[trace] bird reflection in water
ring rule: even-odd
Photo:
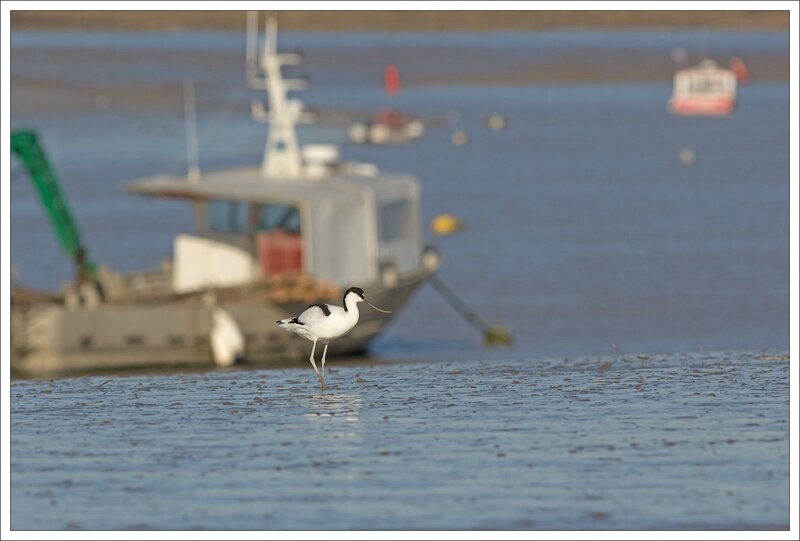
[[[361,400],[360,396],[352,394],[338,394],[319,394],[311,398],[310,410],[305,416],[312,419],[317,419],[325,417],[333,417],[339,419],[343,419],[349,423],[360,423],[359,415],[361,407]]]

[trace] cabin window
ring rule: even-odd
[[[269,204],[255,207],[254,220],[255,229],[260,231],[283,230],[288,232],[297,233],[300,231],[300,214],[296,206],[280,204]]]
[[[248,204],[239,202],[225,201],[212,201],[209,206],[209,222],[211,231],[219,233],[245,233],[247,229]]]
[[[688,91],[691,93],[701,94],[706,93],[716,93],[723,92],[725,89],[724,81],[718,77],[708,76],[710,77],[698,77],[692,78],[687,81]]]
[[[250,233],[254,231],[260,231],[283,230],[289,232],[296,233],[300,232],[300,214],[297,207],[283,204],[255,205],[242,202],[224,201],[213,201],[209,204],[208,212],[210,231],[217,233]]]
[[[382,241],[391,241],[408,235],[410,223],[409,217],[410,211],[410,205],[408,201],[397,201],[382,206],[380,210],[380,236]]]

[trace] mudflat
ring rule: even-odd
[[[566,28],[632,28],[636,27],[685,28],[717,28],[789,30],[788,11],[735,10],[666,10],[644,11],[629,10],[609,11],[598,10],[586,11],[560,10],[536,11],[532,10],[496,11],[461,10],[457,11],[392,10],[382,11],[359,10],[353,11],[296,10],[276,12],[284,29],[336,31],[352,29],[384,31],[404,30],[512,30]],[[11,12],[12,28],[153,29],[184,29],[189,28],[244,29],[243,11],[112,11],[94,10],[54,11],[46,10],[36,11],[16,10]]]
[[[789,359],[785,351],[738,351],[604,357],[469,361],[331,367],[327,377],[331,390],[322,393],[310,367],[303,368],[124,377],[96,377],[16,382],[11,385],[11,528],[16,529],[250,529],[254,530],[541,529],[787,529],[789,521]]]

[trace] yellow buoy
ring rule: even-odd
[[[460,230],[464,227],[464,223],[451,214],[440,214],[433,219],[431,223],[431,228],[434,233],[438,235],[448,235]]]
[[[484,333],[484,343],[488,346],[508,346],[512,344],[513,340],[512,336],[505,328],[498,326],[487,328]]]

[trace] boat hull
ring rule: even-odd
[[[670,111],[675,114],[689,116],[725,116],[731,114],[735,107],[735,100],[727,98],[711,99],[683,98],[678,99],[672,99],[669,104]]]
[[[69,375],[107,370],[193,366],[214,366],[210,335],[213,328],[212,310],[216,306],[222,307],[233,316],[245,339],[245,350],[241,362],[252,365],[307,361],[311,347],[310,341],[278,328],[276,321],[300,312],[307,306],[303,303],[289,303],[281,305],[263,299],[241,299],[213,302],[156,301],[102,304],[94,308],[68,308],[62,304],[40,303],[12,308],[12,374],[19,377],[35,377]],[[349,334],[330,342],[328,357],[357,355],[364,352],[372,340],[382,332],[431,271],[420,271],[402,277],[396,286],[388,288],[378,284],[362,285],[372,303],[394,313],[386,316],[365,306],[361,308],[359,323]]]

